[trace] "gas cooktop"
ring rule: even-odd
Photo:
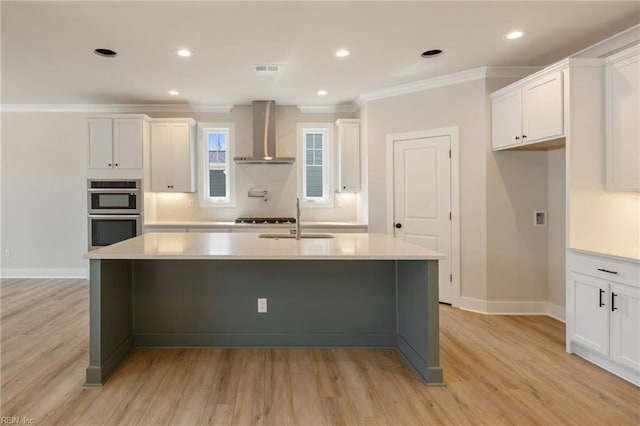
[[[292,224],[296,222],[296,219],[292,217],[239,217],[235,219],[235,223],[240,224]]]

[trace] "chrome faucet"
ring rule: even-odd
[[[295,233],[297,241],[298,239],[299,241],[301,233],[300,216],[300,202],[298,197],[296,200],[296,228]]]

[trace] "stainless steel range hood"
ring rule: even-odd
[[[277,157],[276,152],[275,127],[275,101],[253,101],[253,156],[249,157],[235,156],[234,161],[239,164],[291,164],[295,162],[295,157]]]

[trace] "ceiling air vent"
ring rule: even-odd
[[[274,74],[280,72],[281,68],[281,65],[277,64],[259,64],[254,66],[254,71],[258,74]]]

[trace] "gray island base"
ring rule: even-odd
[[[203,234],[148,234],[89,253],[90,263],[90,359],[86,374],[86,386],[101,386],[135,347],[362,347],[383,348],[396,347],[427,385],[443,385],[443,372],[439,365],[438,254],[384,235],[370,234],[344,234],[330,240],[316,241],[259,241],[256,234]],[[257,298],[267,298],[267,313],[257,313]]]

